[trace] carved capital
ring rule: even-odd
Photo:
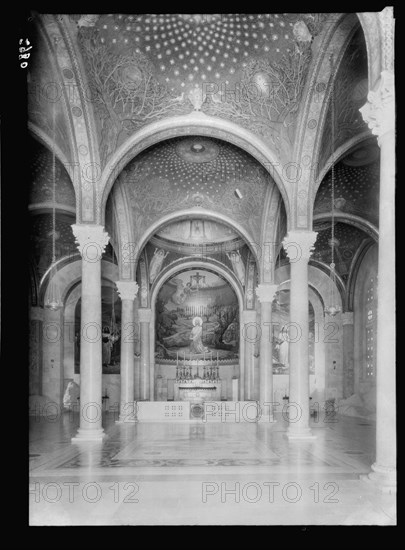
[[[109,241],[109,237],[108,233],[104,231],[104,226],[89,224],[72,224],[72,229],[78,249],[83,259],[86,259],[90,262],[95,262],[102,259],[101,258]]]
[[[152,310],[148,308],[139,308],[138,311],[138,318],[140,323],[144,323],[145,322],[149,323],[151,321],[152,317]]]
[[[394,75],[392,71],[385,70],[381,72],[381,77],[378,82],[375,89],[369,92],[367,97],[368,101],[360,110],[363,118],[368,125],[374,135],[380,137],[386,133],[395,129],[395,102]]]
[[[117,289],[121,300],[128,300],[133,301],[137,295],[138,289],[138,284],[134,281],[116,281]]]
[[[261,304],[267,302],[271,303],[272,302],[276,293],[278,289],[278,285],[266,283],[262,284],[259,284],[256,288],[256,294]]]
[[[354,321],[353,312],[345,312],[341,314],[342,324],[345,325],[353,325]]]
[[[288,232],[282,243],[290,262],[296,262],[302,259],[308,261],[314,249],[314,244],[317,237],[317,232],[311,231],[303,231],[293,230]]]

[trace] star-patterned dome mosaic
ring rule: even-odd
[[[373,139],[358,147],[337,164],[335,170],[335,209],[362,217],[378,226],[379,198],[379,183],[380,171],[378,146]],[[329,171],[319,188],[316,197],[314,209],[314,215],[331,211],[331,188],[332,182],[331,171]]]
[[[150,148],[139,156],[126,167],[127,181],[147,179],[150,187],[144,189],[146,194],[153,193],[155,188],[163,200],[168,200],[164,193],[165,184],[169,183],[180,191],[193,194],[201,193],[215,200],[225,191],[230,181],[239,181],[252,175],[258,178],[267,179],[267,172],[255,159],[237,147],[218,139],[195,136],[196,137],[177,138],[171,139]]]
[[[335,247],[335,260],[337,272],[345,281],[349,274],[352,262],[357,251],[364,239],[369,238],[362,230],[344,223],[337,222],[334,229]],[[331,227],[330,222],[322,225],[315,226],[314,230],[318,232],[315,248],[311,259],[319,261],[328,265],[331,263],[331,248],[330,244],[331,238]]]
[[[303,36],[305,30],[294,25],[300,21],[305,21],[308,33],[318,33],[325,15],[319,14],[285,14],[146,14],[131,15],[123,14],[105,14],[90,20],[78,20],[79,27],[91,26],[99,30],[98,40],[116,54],[131,50],[146,55],[156,67],[161,78],[171,90],[184,89],[187,85],[196,81],[219,81],[230,84],[238,72],[246,66],[249,57],[271,56],[275,61],[294,49],[297,35]],[[135,85],[141,75],[135,68],[129,68],[125,76],[128,85]]]
[[[276,185],[267,171],[249,154],[233,145],[218,139],[196,136],[189,136],[170,139],[156,144],[134,158],[123,170],[116,180],[115,187],[122,188],[132,209],[132,217],[134,229],[134,238],[139,238],[148,227],[166,215],[179,211],[199,207],[231,219],[245,228],[252,237],[259,239],[266,193],[271,187]]]
[[[29,155],[30,161],[30,169],[31,183],[29,199],[29,204],[46,203],[53,203],[53,156],[50,151],[34,139],[31,139]],[[55,158],[55,180],[56,184],[55,188],[56,200],[57,205],[66,206],[75,209],[75,192],[69,175],[59,159]]]

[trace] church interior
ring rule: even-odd
[[[29,196],[29,393],[30,525],[271,525],[356,524],[396,525],[395,303],[395,139],[393,9],[388,7],[381,12],[359,13],[203,14],[33,14],[33,52],[27,66],[30,191]]]

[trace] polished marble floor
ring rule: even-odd
[[[392,525],[396,523],[396,496],[379,493],[373,485],[360,479],[360,475],[369,472],[375,454],[375,423],[363,419],[337,416],[333,420],[320,418],[312,420],[312,429],[317,438],[309,441],[290,441],[285,437],[286,423],[280,415],[275,423],[219,423],[189,422],[123,424],[115,423],[114,413],[106,413],[102,423],[108,435],[102,443],[71,444],[70,439],[77,431],[78,417],[67,413],[54,421],[44,418],[30,418],[30,525],[37,525],[214,525],[310,525],[357,524]]]

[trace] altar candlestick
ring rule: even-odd
[[[218,350],[217,352],[217,368],[219,363],[218,362],[219,361],[218,356]]]
[[[177,361],[176,364],[178,368],[179,360],[179,354],[177,350]]]

